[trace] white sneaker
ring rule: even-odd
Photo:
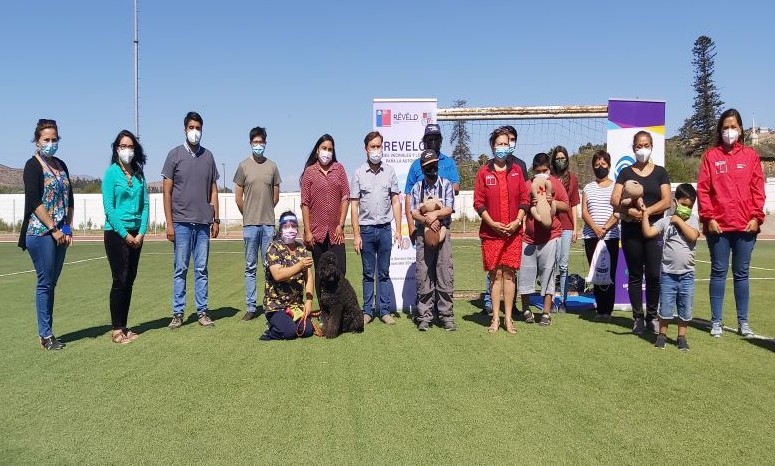
[[[718,338],[722,336],[723,332],[722,322],[712,322],[712,326],[710,332],[711,336]]]
[[[754,333],[747,322],[743,322],[738,324],[738,334],[746,338],[748,338],[754,336]]]

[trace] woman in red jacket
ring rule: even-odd
[[[488,333],[495,333],[499,328],[500,297],[503,292],[504,306],[504,320],[506,331],[511,334],[516,333],[512,320],[512,312],[516,289],[515,280],[515,271],[520,268],[522,243],[522,220],[527,210],[528,196],[521,168],[509,158],[509,132],[503,128],[499,128],[491,133],[489,143],[495,157],[478,170],[475,183],[474,198],[474,207],[482,219],[479,233],[482,243],[482,253],[484,269],[489,273],[492,285],[493,308],[492,323],[488,329]]]
[[[765,199],[763,173],[759,157],[753,148],[743,145],[744,135],[742,119],[737,109],[729,109],[720,116],[716,129],[717,139],[716,145],[707,150],[702,158],[697,185],[700,218],[711,256],[711,270],[709,290],[712,316],[711,336],[719,337],[723,334],[722,315],[726,279],[731,251],[735,301],[737,310],[738,334],[747,337],[755,335],[748,324],[749,285],[749,266],[754,245],[764,219],[763,207]]]

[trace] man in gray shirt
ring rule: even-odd
[[[163,200],[166,222],[166,237],[174,246],[174,264],[172,310],[173,318],[168,328],[177,329],[182,325],[186,301],[186,278],[191,255],[194,259],[195,289],[195,301],[199,324],[211,328],[214,324],[208,315],[208,274],[207,267],[210,237],[216,238],[219,232],[218,201],[217,181],[219,177],[213,154],[200,145],[203,121],[197,112],[189,112],[184,119],[184,133],[187,139],[183,144],[172,149],[166,159],[162,170],[163,182]]]
[[[351,181],[351,218],[354,236],[354,246],[356,253],[361,255],[363,274],[363,301],[364,325],[373,321],[375,311],[382,322],[391,325],[396,323],[390,313],[391,289],[392,285],[389,272],[391,251],[393,242],[401,246],[401,213],[399,201],[399,189],[395,172],[392,167],[382,162],[382,150],[383,136],[375,131],[367,134],[364,141],[367,162],[357,169]],[[395,220],[395,233],[391,235],[391,220]],[[375,271],[377,276],[376,291],[378,303],[375,298]]]
[[[281,178],[276,164],[265,156],[265,152],[267,133],[264,127],[256,127],[250,130],[249,139],[253,153],[240,163],[234,176],[236,204],[243,217],[243,237],[245,249],[245,276],[246,312],[242,319],[244,321],[252,320],[256,315],[256,275],[259,249],[261,256],[261,265],[266,266],[266,252],[274,234],[274,225],[275,221],[274,208],[279,200]]]

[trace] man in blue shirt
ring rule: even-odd
[[[425,129],[422,141],[422,148],[434,150],[438,155],[438,176],[449,181],[452,185],[455,195],[459,194],[460,186],[460,178],[457,166],[453,158],[441,153],[442,137],[439,124],[428,124]],[[412,164],[408,172],[404,193],[406,194],[405,199],[405,214],[409,231],[410,238],[414,238],[415,224],[414,220],[411,215],[411,197],[409,194],[416,183],[424,179],[420,158],[417,158]]]

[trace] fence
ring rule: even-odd
[[[75,200],[73,226],[78,230],[101,230],[105,220],[101,194],[75,194]],[[0,194],[0,224],[6,224],[8,230],[16,233],[24,212],[24,194]],[[219,213],[221,220],[221,229],[224,234],[228,234],[229,229],[240,230],[242,225],[242,216],[236,205],[233,193],[219,193]],[[467,221],[478,220],[478,216],[473,207],[473,191],[461,191],[455,200],[456,206],[453,220],[462,220],[464,229]],[[162,193],[150,194],[149,233],[160,233],[165,224]],[[274,211],[277,218],[282,211],[291,210],[301,216],[301,197],[299,192],[280,193],[280,199]],[[775,214],[775,180],[767,182],[765,186],[765,211],[766,215]]]

